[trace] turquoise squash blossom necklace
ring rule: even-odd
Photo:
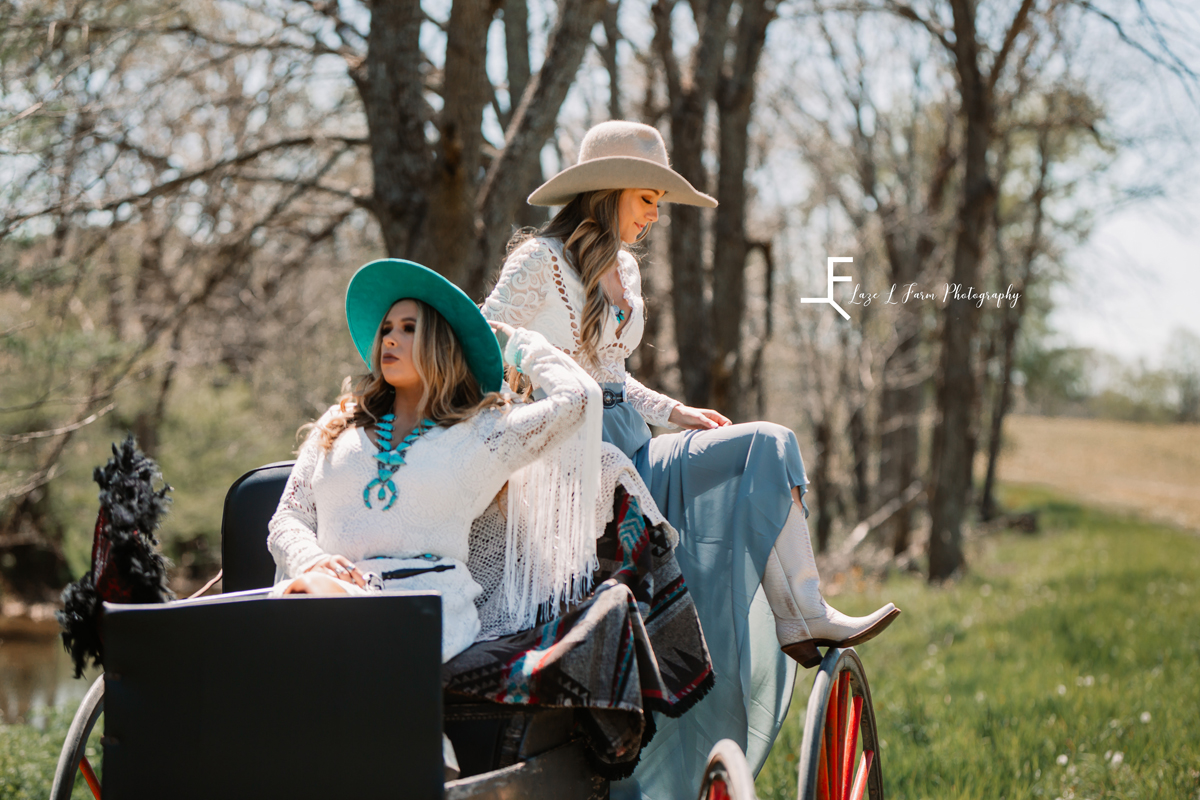
[[[388,500],[381,510],[385,511],[391,508],[397,497],[397,490],[392,478],[401,465],[405,464],[404,454],[418,438],[433,427],[435,423],[428,419],[423,420],[395,447],[391,445],[395,415],[390,413],[383,416],[376,426],[376,438],[379,451],[374,457],[378,464],[378,476],[365,487],[363,494],[364,503],[368,509],[372,508],[370,494],[378,486],[376,498],[380,501]]]

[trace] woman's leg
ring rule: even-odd
[[[776,634],[783,651],[806,668],[816,667],[822,658],[817,646],[850,646],[870,640],[884,630],[901,612],[890,602],[871,614],[863,617],[850,617],[829,606],[820,593],[820,580],[798,487],[792,489],[794,501],[769,557],[762,581],[764,593],[775,617]]]

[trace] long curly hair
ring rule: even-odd
[[[575,197],[541,228],[535,231],[527,229],[516,234],[510,242],[509,251],[533,236],[560,239],[572,265],[579,275],[584,287],[586,300],[580,327],[580,343],[583,356],[595,362],[605,320],[612,302],[601,285],[602,276],[616,265],[619,253],[623,250],[636,257],[636,252],[622,242],[618,222],[618,210],[623,189],[583,192]]]
[[[418,408],[418,416],[443,427],[449,427],[472,417],[483,409],[505,407],[509,402],[498,392],[484,393],[468,365],[461,345],[451,326],[437,310],[422,301],[413,299],[418,309],[413,344],[413,365],[423,384],[423,391]],[[371,427],[394,409],[395,391],[383,378],[380,363],[382,344],[382,319],[371,349],[371,371],[357,378],[346,377],[338,401],[339,412],[323,425],[311,423],[301,428],[299,434],[302,438],[315,428],[319,433],[322,449],[329,450],[339,435],[349,427]]]

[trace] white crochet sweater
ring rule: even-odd
[[[625,361],[640,342],[644,330],[645,312],[638,266],[632,255],[621,250],[617,268],[625,298],[632,310],[618,337],[615,315],[606,315],[595,362],[583,359],[579,336],[586,299],[584,288],[577,272],[570,264],[559,239],[531,238],[509,255],[496,285],[481,308],[486,318],[539,331],[554,345],[579,360],[598,383],[623,383],[626,401],[650,424],[662,427],[672,427],[667,419],[678,401],[645,387],[626,372]]]
[[[594,399],[598,390],[585,372],[538,333],[517,329],[504,354],[548,392],[544,400],[503,409],[489,409],[449,428],[436,427],[419,438],[406,453],[406,463],[392,476],[399,498],[388,511],[372,496],[372,509],[363,504],[363,490],[377,474],[374,446],[360,427],[345,430],[326,453],[314,433],[303,445],[269,528],[268,545],[283,576],[297,576],[327,555],[340,554],[356,562],[375,557],[416,557],[427,553],[466,563],[471,523],[484,512],[514,471],[532,463],[541,453],[581,427],[591,392]]]

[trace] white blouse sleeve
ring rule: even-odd
[[[276,510],[268,525],[267,545],[277,565],[285,576],[300,576],[311,566],[328,555],[317,543],[317,524],[315,496],[312,481],[316,465],[323,454],[318,431],[314,431],[301,448]]]
[[[648,424],[660,427],[676,427],[668,421],[672,411],[680,402],[665,395],[649,389],[631,376],[627,374],[625,384],[625,400],[645,419]]]
[[[588,406],[599,409],[603,403],[599,385],[571,358],[553,346],[540,333],[518,327],[510,338],[504,354],[505,361],[529,376],[535,384],[546,392],[546,398],[530,403],[515,405],[497,419],[494,427],[485,437],[486,446],[515,470],[532,462],[548,448],[560,442],[583,424]]]
[[[540,311],[546,300],[548,288],[553,280],[550,256],[547,248],[535,239],[527,242],[508,256],[496,285],[481,307],[482,314],[489,320],[503,322],[515,327],[522,327],[528,324]]]

